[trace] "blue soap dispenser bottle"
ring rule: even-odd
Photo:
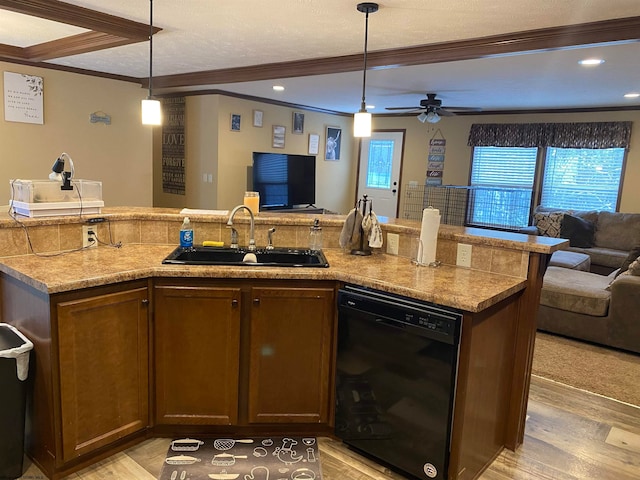
[[[180,247],[193,247],[193,229],[191,225],[189,217],[184,217],[184,219],[180,231]]]

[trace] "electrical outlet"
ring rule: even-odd
[[[388,254],[397,255],[398,255],[399,247],[399,234],[391,233],[387,233],[387,250],[386,250]]]
[[[457,258],[456,265],[471,268],[472,245],[459,243],[457,246]]]
[[[89,225],[83,225],[82,230],[82,242],[83,248],[89,248],[96,247],[98,244],[97,238],[95,234],[95,226]]]

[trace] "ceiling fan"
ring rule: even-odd
[[[468,111],[473,112],[482,111],[479,108],[442,106],[442,100],[436,98],[436,93],[426,93],[427,98],[420,100],[420,106],[404,107],[386,107],[386,110],[407,110],[406,113],[421,112],[418,116],[418,118],[423,124],[426,120],[430,123],[436,123],[439,121],[441,116],[454,116],[458,112]]]

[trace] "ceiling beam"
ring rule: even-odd
[[[148,39],[149,27],[148,23],[140,23],[123,18],[56,0],[0,0],[0,9],[3,9],[56,22],[62,23],[126,38],[137,38],[141,40]]]
[[[584,45],[618,42],[640,41],[640,16],[627,18],[511,33],[473,39],[432,44],[389,50],[368,52],[368,64],[371,69],[390,68],[475,59],[525,52],[554,50]],[[188,86],[221,84],[318,75],[358,71],[362,69],[362,54],[335,57],[310,59],[222,69],[154,77],[154,87],[158,89]],[[145,79],[140,79],[145,87]]]
[[[75,26],[90,30],[86,32],[26,47],[20,47],[0,44],[0,58],[37,62],[95,51],[149,40],[149,25],[56,0],[0,0],[0,9],[7,10],[26,15]],[[156,34],[163,29],[154,26],[152,33]]]

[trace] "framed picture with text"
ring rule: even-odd
[[[272,146],[275,148],[285,148],[285,141],[286,127],[278,125],[273,125],[273,139]]]
[[[317,134],[309,134],[308,154],[312,155],[317,155],[319,152],[319,135]]]
[[[262,127],[263,125],[263,111],[259,110],[253,110],[253,126],[256,127]]]

